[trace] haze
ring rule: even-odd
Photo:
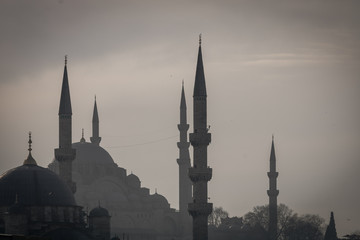
[[[208,121],[211,126],[212,142],[209,147],[208,161],[213,170],[213,178],[209,183],[209,195],[215,206],[221,206],[233,216],[242,216],[254,207],[268,203],[267,191],[271,135],[275,134],[279,195],[278,200],[301,214],[318,214],[329,221],[330,211],[334,211],[339,236],[360,229],[360,173],[360,67],[360,2],[347,0],[289,1],[272,0],[268,1],[120,1],[104,0],[14,1],[7,0],[0,3],[0,100],[1,119],[0,126],[1,172],[20,165],[27,156],[27,131],[33,132],[33,155],[39,165],[46,166],[52,161],[58,142],[58,111],[64,60],[64,55],[68,54],[68,68],[73,114],[73,142],[81,139],[81,129],[85,128],[85,138],[89,141],[94,97],[96,93],[100,122],[101,146],[108,150],[116,163],[139,176],[143,185],[166,196],[173,208],[178,208],[178,166],[176,162],[181,83],[184,78],[188,109],[188,121],[192,126],[192,97],[199,33],[203,36],[203,55],[208,97]]]

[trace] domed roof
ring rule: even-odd
[[[127,179],[127,183],[131,186],[135,188],[140,188],[141,184],[141,182],[139,178],[135,175],[132,173],[129,175],[128,175],[126,179]]]
[[[168,208],[169,206],[169,204],[167,200],[164,196],[161,195],[156,192],[155,194],[151,195],[150,194],[148,198],[147,198],[149,202],[151,202],[153,206],[153,207]]]
[[[89,216],[92,217],[108,217],[110,216],[108,211],[106,210],[108,209],[103,208],[99,206],[91,210]]]
[[[23,165],[10,170],[0,176],[0,206],[9,206],[14,204],[17,194],[18,198],[18,202],[24,205],[36,205],[40,206],[44,205],[49,206],[74,206],[76,205],[74,197],[69,187],[59,177],[59,176],[50,170],[36,165],[37,164],[26,164],[27,159]]]
[[[115,164],[112,158],[108,152],[97,144],[95,144],[83,141],[79,141],[81,142],[73,143],[72,146],[75,150],[76,148],[76,157],[74,161],[74,164],[103,164],[101,165],[107,164],[111,164],[111,165]]]

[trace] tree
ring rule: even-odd
[[[296,214],[290,208],[283,204],[278,205],[278,235],[277,240],[322,240],[323,236],[322,232],[324,220],[317,215],[313,215],[309,214],[300,216],[300,217]],[[244,225],[253,228],[260,225],[263,228],[267,230],[268,228],[269,215],[268,204],[263,206],[258,206],[254,207],[253,211],[248,213],[244,215],[243,219]]]
[[[264,205],[262,206],[258,206],[254,207],[252,212],[248,212],[248,213],[244,215],[244,224],[250,226],[250,227],[254,227],[259,224],[261,226],[265,229],[267,230],[268,229],[269,219],[269,209],[268,205]],[[290,219],[294,216],[293,212],[289,207],[284,204],[280,204],[277,209],[278,217],[278,235],[282,235],[281,234],[284,228],[288,223]]]
[[[219,227],[221,223],[221,219],[227,218],[229,215],[227,211],[226,211],[221,207],[215,207],[212,212],[209,216],[208,219],[208,224],[217,228],[218,227]]]
[[[325,220],[320,217],[321,216],[308,214],[298,217],[296,213],[294,216],[290,218],[288,225],[284,228],[282,236],[282,239],[287,240],[322,240],[323,238],[323,234],[322,232],[324,221]]]

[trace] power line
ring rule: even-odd
[[[110,146],[106,148],[121,148],[137,146],[146,145],[159,142],[163,141],[177,137],[179,137],[179,135],[173,135],[175,136],[170,136],[168,137],[155,140],[146,142],[133,144],[128,145],[114,146]]]

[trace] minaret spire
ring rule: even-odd
[[[59,115],[62,114],[68,114],[72,115],[71,101],[70,97],[70,93],[68,80],[67,67],[67,54],[65,57],[65,63],[63,77],[62,88],[60,102],[59,111]]]
[[[183,235],[189,235],[191,232],[191,219],[187,211],[187,206],[192,200],[192,184],[188,176],[188,170],[191,166],[190,159],[189,148],[190,144],[187,140],[187,132],[189,128],[189,124],[187,124],[187,111],[185,95],[184,90],[184,82],[182,82],[182,86],[180,106],[180,124],[178,124],[178,128],[180,132],[180,140],[177,144],[179,151],[179,157],[177,160],[179,167],[179,209],[181,216],[182,223],[184,227]]]
[[[203,64],[202,56],[201,41],[202,43],[201,37],[201,33],[199,36],[199,44],[198,55],[196,73],[195,80],[194,93],[193,97],[198,96],[207,96],[206,89],[205,78]]]
[[[99,120],[97,107],[96,96],[95,94],[95,99],[94,106],[92,122],[92,137],[90,139],[93,144],[99,145],[100,141],[101,141],[101,137],[99,137]]]
[[[74,194],[76,191],[76,186],[72,179],[72,162],[75,158],[76,153],[75,149],[72,149],[72,113],[70,96],[70,92],[68,80],[67,67],[67,56],[65,56],[65,62],[63,78],[59,110],[59,148],[55,149],[55,157],[59,164],[59,174],[61,178],[65,181],[73,192]]]
[[[212,169],[208,167],[207,160],[207,148],[211,140],[211,135],[208,131],[207,120],[207,100],[206,88],[201,49],[201,36],[199,42],[199,47],[196,72],[195,79],[193,101],[193,115],[194,123],[193,128],[194,132],[190,134],[190,140],[194,153],[193,157],[194,161],[193,167],[189,169],[189,176],[193,184],[193,202],[188,205],[188,210],[193,218],[193,240],[208,240],[208,217],[212,211],[212,204],[208,202],[208,189],[207,182],[212,178]]]
[[[277,190],[277,182],[278,172],[276,172],[276,160],[274,142],[274,135],[272,135],[272,141],[270,157],[270,172],[267,173],[269,178],[269,189],[267,193],[269,197],[269,224],[268,229],[270,240],[274,240],[277,239],[277,224],[278,220],[277,213],[277,197],[279,193],[279,190]]]

